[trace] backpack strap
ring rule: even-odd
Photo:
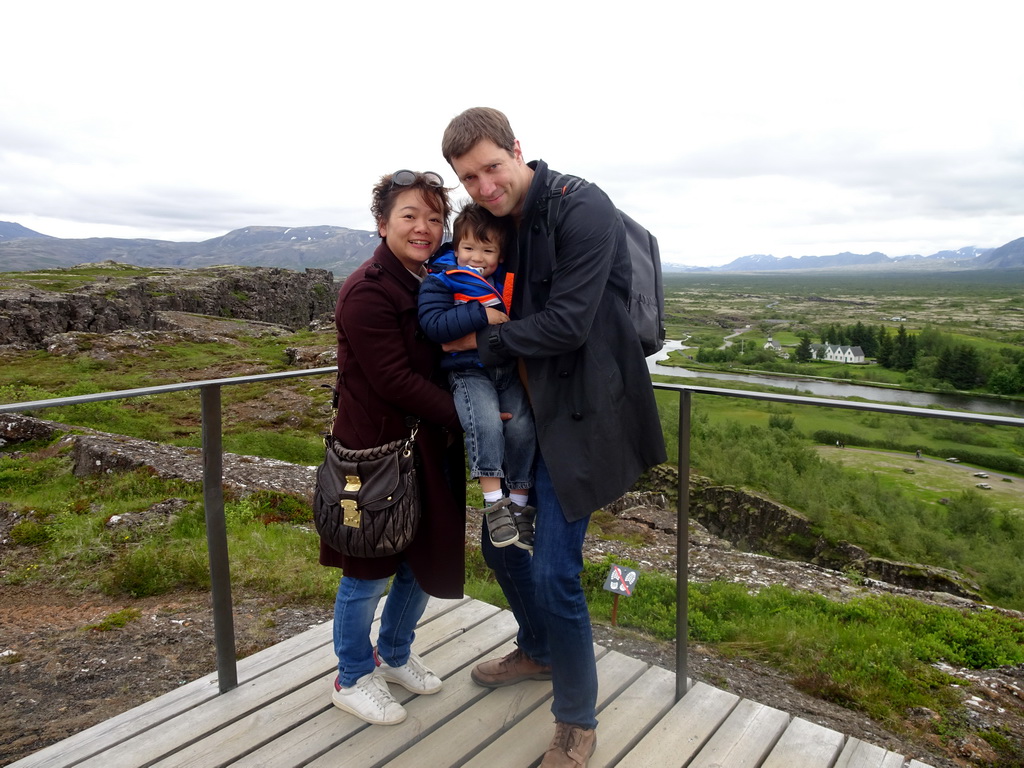
[[[585,179],[565,174],[559,174],[552,179],[548,194],[542,199],[545,206],[545,224],[552,247],[552,256],[554,259],[554,225],[557,221],[561,200],[587,183]],[[551,199],[556,200],[552,206]]]

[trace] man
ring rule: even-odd
[[[451,348],[476,348],[484,366],[520,359],[535,417],[539,449],[535,476],[536,530],[533,555],[516,547],[495,548],[484,535],[481,546],[519,624],[518,649],[504,658],[481,663],[473,672],[474,681],[489,688],[510,685],[528,679],[552,679],[556,733],[542,763],[543,768],[584,768],[595,747],[597,675],[589,613],[580,579],[584,538],[591,513],[626,493],[644,470],[667,459],[650,378],[641,347],[625,307],[631,275],[623,225],[610,199],[596,185],[584,185],[561,198],[551,186],[557,176],[542,160],[527,163],[505,115],[491,108],[472,108],[452,119],[443,135],[442,152],[473,200],[495,215],[512,217],[518,233],[518,248],[506,258],[507,280],[513,285],[509,323],[488,326]],[[552,208],[552,233],[548,233],[548,205]]]

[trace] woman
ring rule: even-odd
[[[373,190],[372,209],[382,241],[371,258],[347,277],[339,295],[335,316],[338,342],[337,416],[331,433],[350,450],[370,448],[409,436],[410,419],[419,419],[416,447],[423,514],[415,539],[405,551],[392,557],[366,559],[344,556],[321,541],[320,563],[343,569],[334,613],[334,643],[340,664],[332,703],[371,724],[394,724],[405,720],[406,711],[393,697],[386,683],[394,682],[417,694],[438,692],[442,683],[411,650],[414,630],[430,595],[455,599],[463,596],[465,532],[465,481],[461,442],[452,436],[462,429],[452,398],[439,371],[440,349],[425,338],[417,326],[417,295],[427,261],[442,244],[450,211],[447,192],[439,175],[402,170],[383,177]],[[383,608],[377,648],[368,639],[375,609],[392,575],[394,580]]]

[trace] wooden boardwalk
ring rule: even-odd
[[[520,768],[536,766],[553,732],[549,683],[532,681],[501,689],[487,690],[472,683],[469,672],[476,661],[512,651],[516,625],[510,613],[468,598],[455,601],[432,600],[418,629],[415,648],[445,683],[440,694],[415,697],[394,686],[410,715],[400,726],[369,726],[330,705],[330,693],[336,672],[330,624],[323,624],[238,662],[239,687],[219,695],[215,674],[202,678],[14,763],[17,768],[52,766],[97,766],[101,768],[249,766],[271,767],[316,766],[437,768],[443,766],[472,766],[476,768]],[[674,704],[675,678],[671,672],[598,647],[599,697],[598,747],[589,765],[625,768],[748,768],[928,768],[922,763],[701,683],[694,684],[680,702]]]

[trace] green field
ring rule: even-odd
[[[685,340],[698,365],[725,370],[754,370],[899,386],[926,391],[957,391],[1024,396],[1024,270],[932,273],[857,273],[837,274],[807,273],[667,275],[665,283],[668,337]],[[867,351],[865,364],[851,365],[798,361],[795,354],[803,336],[816,343],[858,344],[829,332],[857,327],[877,338],[884,331],[892,337],[905,332],[921,350],[896,365]],[[781,344],[783,356],[764,348],[769,338]],[[678,355],[667,364],[695,365]]]

